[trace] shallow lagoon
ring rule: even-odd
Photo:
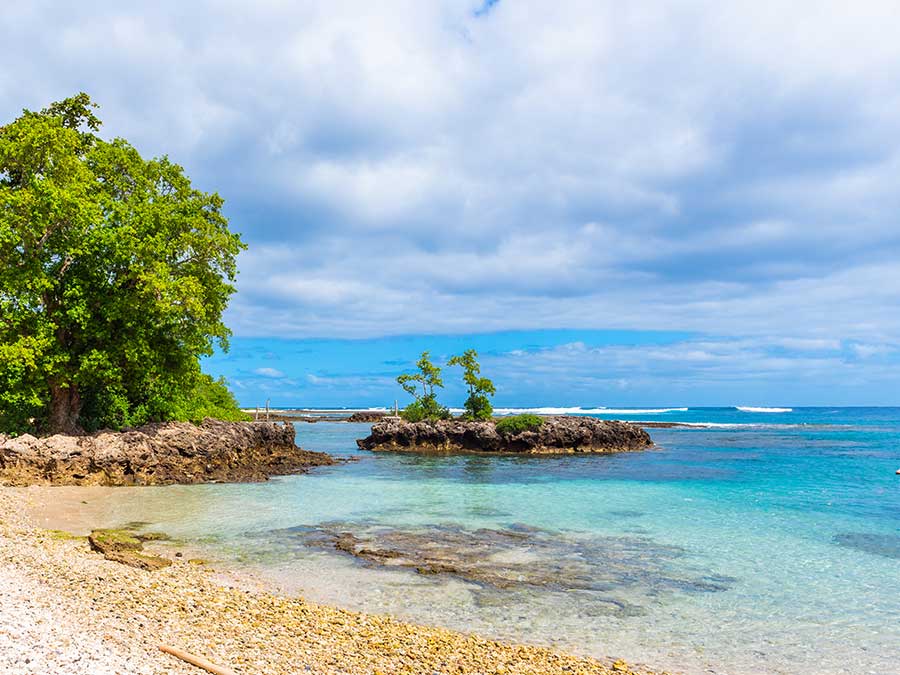
[[[358,453],[353,440],[367,432],[367,425],[324,423],[298,425],[298,439],[303,447],[361,458],[353,462],[263,484],[121,489],[53,488],[52,508],[45,510],[48,526],[89,527],[143,521],[231,564],[252,569],[282,587],[321,601],[519,640],[552,644],[581,653],[618,656],[657,667],[694,673],[896,673],[900,655],[900,475],[900,409],[801,409],[780,413],[755,413],[728,408],[609,414],[624,419],[710,423],[718,426],[650,430],[659,447],[644,453],[604,456],[527,458],[471,456],[443,457]],[[447,550],[485,551],[484,561],[472,554],[463,572],[420,574],[412,567],[350,556],[327,543],[333,533],[347,533],[377,546],[399,546],[407,556],[444,555]],[[518,545],[506,533],[521,533]]]

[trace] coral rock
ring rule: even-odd
[[[509,435],[499,434],[494,421],[474,422],[451,420],[413,423],[392,419],[373,424],[369,437],[356,441],[360,449],[380,451],[453,452],[501,452],[534,454],[605,453],[643,450],[654,445],[648,433],[639,426],[627,422],[603,420],[589,417],[575,417],[560,416],[546,418],[540,428]]]
[[[0,484],[22,485],[35,484],[89,485],[145,485],[185,483],[263,481],[270,476],[303,472],[314,466],[333,464],[334,460],[327,454],[302,450],[295,445],[293,424],[268,422],[226,422],[207,419],[200,425],[188,423],[158,423],[120,432],[105,431],[83,436],[55,435],[43,438],[26,435],[15,438],[0,438]]]

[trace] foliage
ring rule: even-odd
[[[537,431],[543,424],[543,419],[537,415],[531,414],[521,414],[502,418],[496,424],[496,431],[502,435],[512,435],[527,431]]]
[[[178,413],[177,418],[197,423],[208,417],[228,421],[250,421],[253,417],[241,410],[233,394],[228,388],[224,378],[214,379],[206,374],[202,374],[189,395],[185,400],[182,408]]]
[[[38,430],[76,431],[82,427],[114,426],[197,415],[200,409],[226,409],[219,386],[200,374],[198,357],[211,354],[215,343],[226,349],[229,332],[221,321],[236,275],[235,257],[244,246],[221,213],[222,197],[194,189],[181,167],[164,157],[146,160],[124,139],[102,140],[96,134],[101,123],[87,94],[79,94],[38,112],[27,111],[0,129],[0,423],[9,431],[29,428],[28,418],[35,418]]]
[[[400,375],[397,380],[404,390],[414,397],[414,401],[405,408],[402,416],[408,421],[416,421],[442,419],[450,418],[449,410],[438,403],[435,390],[443,387],[440,368],[431,362],[429,352],[424,351],[417,363],[418,372]]]
[[[444,419],[450,419],[452,416],[449,409],[439,404],[434,397],[430,395],[423,396],[425,397],[418,398],[403,409],[401,415],[406,421],[415,422],[426,420],[430,421]]]
[[[410,374],[403,374],[398,377],[397,381],[405,391],[418,400],[428,396],[435,397],[435,388],[443,388],[443,381],[441,377],[441,368],[431,363],[429,351],[424,351],[416,364],[418,372]],[[418,386],[422,386],[422,395],[418,393]]]
[[[473,349],[468,349],[461,355],[451,357],[446,364],[450,366],[457,365],[462,367],[464,371],[464,381],[468,387],[468,397],[464,405],[465,411],[462,417],[467,420],[488,420],[492,418],[493,410],[489,397],[496,393],[495,386],[490,379],[480,376],[480,366],[477,360],[477,352]]]
[[[208,374],[200,373],[196,378],[192,387],[186,391],[172,392],[167,396],[160,392],[138,405],[131,405],[128,394],[112,388],[108,388],[94,392],[85,403],[82,412],[82,425],[86,430],[91,431],[106,427],[119,429],[125,427],[139,426],[149,420],[174,420],[198,423],[207,417],[227,421],[250,421],[252,416],[242,411],[223,378],[214,379]]]

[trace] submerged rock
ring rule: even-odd
[[[473,592],[484,594],[545,591],[557,593],[588,593],[598,613],[621,615],[639,614],[663,593],[707,593],[727,590],[736,580],[688,568],[679,563],[685,551],[638,536],[599,536],[586,533],[552,531],[514,523],[505,527],[471,529],[452,524],[397,528],[372,523],[336,522],[314,527],[298,527],[271,533],[284,546],[290,548],[292,539],[306,546],[335,551],[352,556],[366,566],[411,571],[430,577],[448,576],[473,584]]]
[[[270,422],[226,422],[207,419],[200,426],[189,423],[158,423],[120,432],[103,432],[82,436],[55,435],[43,438],[26,435],[15,438],[0,439],[0,484],[20,485],[39,484],[84,485],[149,485],[183,483],[263,481],[270,476],[303,472],[314,466],[334,464],[334,460],[327,454],[307,451],[295,446],[293,425]]]
[[[380,451],[457,452],[498,452],[540,454],[585,453],[606,453],[644,450],[653,444],[649,434],[638,425],[626,422],[605,420],[589,417],[558,416],[545,418],[540,428],[508,435],[497,432],[495,421],[473,422],[450,420],[412,423],[394,419],[384,420],[374,424],[368,437],[356,441],[360,449]]]
[[[836,534],[833,539],[836,544],[875,555],[900,560],[900,535],[851,532]]]

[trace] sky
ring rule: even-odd
[[[99,103],[104,137],[124,136],[146,156],[166,155],[183,166],[198,188],[221,193],[231,225],[250,246],[239,258],[240,278],[225,320],[234,332],[231,351],[205,361],[207,371],[226,377],[243,405],[389,405],[403,394],[394,381],[427,348],[439,362],[471,345],[482,353],[484,372],[498,383],[497,405],[900,405],[900,21],[897,2],[556,1],[217,2],[86,2],[8,3],[0,23],[0,121],[84,90]],[[447,403],[462,402],[458,373],[447,371]]]

